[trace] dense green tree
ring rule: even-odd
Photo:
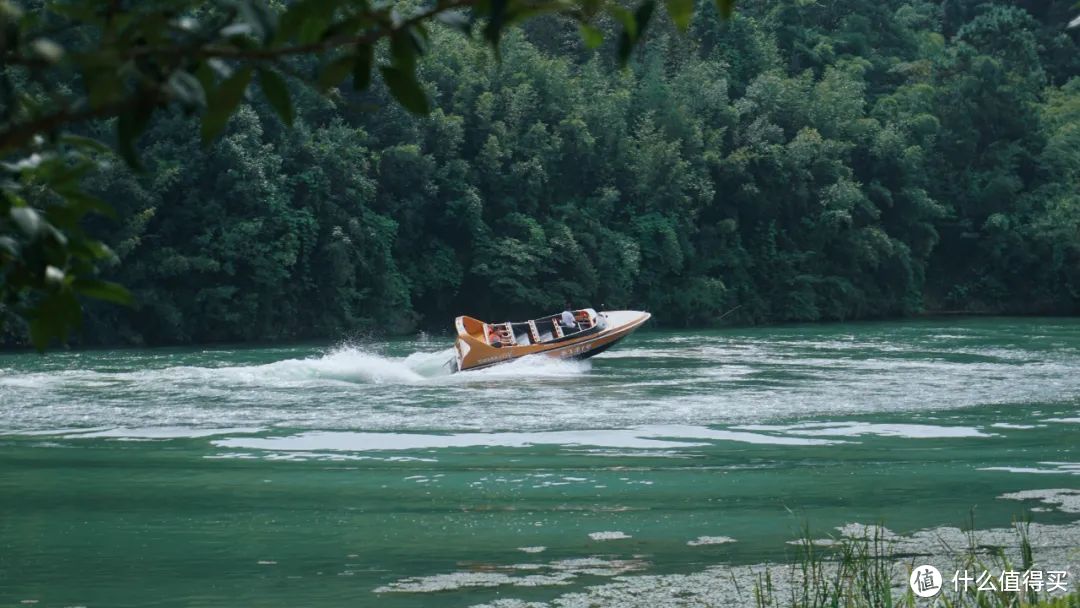
[[[339,85],[348,80],[356,92],[367,91],[375,80],[385,87],[380,95],[416,114],[427,114],[432,104],[417,74],[418,61],[429,50],[431,28],[441,25],[471,37],[475,32],[495,50],[507,28],[534,16],[563,17],[577,23],[582,38],[592,47],[602,43],[605,35],[592,22],[605,19],[618,23],[618,57],[623,64],[645,34],[658,0],[643,0],[632,10],[615,0],[444,0],[371,3],[367,0],[147,0],[141,2],[84,0],[0,0],[0,160],[0,199],[0,329],[20,331],[25,322],[31,341],[40,349],[82,324],[81,296],[130,304],[130,293],[121,285],[98,278],[100,266],[116,258],[106,245],[83,231],[90,214],[110,215],[112,207],[81,190],[81,180],[103,160],[107,149],[98,139],[70,135],[95,120],[115,118],[115,149],[131,168],[140,168],[137,141],[160,110],[200,114],[200,135],[205,145],[219,136],[256,82],[266,102],[286,125],[292,125],[297,111],[287,76],[325,94],[340,95]],[[232,244],[196,257],[202,271],[232,276],[247,269],[255,273],[255,292],[238,285],[197,293],[194,306],[218,313],[230,308],[226,301],[259,299],[276,296],[288,268],[234,257]],[[275,170],[276,159],[246,149],[247,156],[223,182],[225,196],[236,195],[246,180]],[[236,235],[218,230],[198,235],[195,242],[204,248],[219,240],[274,238],[261,218],[244,218]],[[667,6],[672,22],[685,31],[694,17],[694,2],[669,0]],[[269,195],[271,211],[284,204],[280,188],[267,186],[248,193]],[[240,134],[231,151],[237,153],[248,144],[268,145],[255,134]],[[260,251],[291,266],[295,259],[291,241],[283,252]],[[715,0],[721,14],[729,17],[734,0]],[[211,263],[222,254],[233,258],[220,267]],[[187,267],[191,256],[181,256],[174,270]],[[392,221],[379,232],[393,231]],[[242,317],[224,319],[227,326]]]
[[[81,179],[86,190],[116,205],[117,222],[86,225],[117,253],[103,274],[133,291],[134,307],[92,306],[83,339],[96,343],[163,343],[340,336],[355,332],[448,328],[452,316],[531,317],[573,304],[649,309],[663,325],[828,320],[910,315],[928,309],[1075,314],[1080,311],[1080,83],[1076,30],[1065,29],[1071,12],[1057,3],[823,0],[748,4],[728,22],[698,20],[684,37],[667,20],[656,21],[624,70],[618,67],[618,15],[592,21],[607,42],[590,51],[591,32],[571,37],[558,17],[545,17],[503,34],[498,54],[443,27],[431,28],[415,74],[432,111],[420,117],[391,102],[393,92],[379,79],[364,91],[331,87],[326,96],[289,81],[293,128],[282,128],[272,98],[244,100],[219,139],[203,150],[199,122],[179,109],[158,112],[137,147],[145,172],[135,172],[119,162]],[[85,135],[102,136],[114,123],[88,124]],[[301,71],[305,59],[282,64]]]

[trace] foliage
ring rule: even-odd
[[[87,121],[113,118],[117,153],[133,168],[141,167],[136,143],[160,109],[199,115],[201,140],[207,145],[220,135],[256,83],[269,107],[290,127],[296,115],[289,79],[327,93],[349,79],[355,91],[368,90],[377,71],[387,92],[399,105],[417,114],[429,113],[429,99],[417,77],[417,62],[428,51],[431,29],[439,23],[469,35],[474,32],[495,47],[509,27],[531,16],[559,14],[579,22],[583,39],[596,46],[604,36],[592,23],[603,18],[618,21],[619,57],[624,63],[636,43],[644,36],[656,0],[642,0],[634,11],[613,0],[438,0],[434,3],[309,0],[147,0],[138,2],[86,0],[32,0],[24,4],[0,0],[0,158],[7,158],[0,183],[0,314],[29,322],[29,336],[39,349],[81,323],[80,295],[126,302],[130,295],[123,287],[97,279],[97,262],[113,257],[104,244],[81,234],[84,215],[109,212],[109,208],[81,192],[79,180],[104,153],[85,140],[78,143],[64,135]],[[695,4],[687,0],[668,0],[669,14],[684,31],[690,24]],[[274,296],[268,281],[282,278],[280,267],[254,280],[267,290],[240,294],[240,299]],[[234,239],[260,238],[267,227],[259,219],[228,235]],[[214,300],[229,299],[237,292],[231,287],[217,286]],[[733,0],[716,0],[721,14],[730,14]],[[274,252],[270,257],[282,262],[296,257],[290,252]],[[28,199],[27,190],[41,191]]]
[[[132,290],[134,308],[89,304],[84,339],[90,343],[163,343],[335,336],[355,330],[409,331],[418,326],[445,328],[453,314],[527,318],[565,303],[650,309],[661,323],[672,325],[875,318],[938,310],[1076,314],[1080,309],[1080,56],[1069,5],[952,0],[942,5],[921,0],[826,0],[742,5],[730,21],[696,19],[680,34],[686,3],[672,2],[634,18],[650,24],[647,43],[631,53],[622,48],[634,22],[612,8],[575,32],[559,16],[545,15],[501,33],[497,56],[446,25],[424,27],[423,54],[406,61],[431,112],[416,117],[391,78],[361,79],[361,90],[336,85],[350,74],[328,56],[282,58],[242,79],[265,94],[237,97],[233,119],[209,127],[221,136],[204,144],[207,114],[175,102],[157,111],[133,146],[145,171],[116,162],[80,178],[85,191],[115,206],[117,222],[81,221],[88,234],[102,235],[116,258],[102,258],[101,275]],[[105,140],[122,122],[116,119],[80,125],[79,134]],[[397,66],[392,39],[372,46],[372,65]],[[74,77],[50,81],[54,89],[80,86]],[[40,210],[45,198],[22,196]],[[227,81],[214,75],[213,92]]]
[[[949,608],[1073,608],[1080,605],[1080,593],[1054,594],[1029,588],[1024,591],[981,590],[974,584],[956,590],[947,577],[940,595],[930,600],[919,600],[907,584],[912,571],[925,556],[902,558],[882,526],[868,527],[861,536],[828,539],[829,544],[818,544],[805,525],[796,544],[797,550],[794,561],[788,568],[786,590],[780,592],[769,567],[759,574],[752,591],[756,608],[818,608],[833,607],[856,608],[914,608],[921,605]],[[991,556],[984,555],[985,547],[970,546],[954,557],[956,571],[1001,573],[1006,571],[1022,573],[1040,568],[1035,561],[1028,533],[1029,521],[1014,523],[1022,563],[1012,563],[1003,547],[994,548]]]

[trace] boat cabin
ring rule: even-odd
[[[573,326],[564,325],[561,314],[543,317],[525,322],[510,322],[491,324],[481,322],[483,327],[475,327],[481,332],[477,332],[470,328],[465,328],[467,332],[474,335],[480,333],[479,337],[486,343],[497,348],[501,347],[553,343],[587,334],[598,330],[601,320],[594,309],[573,310]],[[469,321],[477,321],[470,318]]]

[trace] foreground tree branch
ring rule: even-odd
[[[103,3],[98,0],[43,1],[32,11],[11,0],[0,0],[0,161],[0,250],[0,306],[28,324],[30,339],[40,349],[56,338],[62,340],[81,323],[80,295],[124,303],[131,300],[125,289],[96,279],[98,263],[113,256],[101,242],[83,233],[82,217],[110,213],[110,206],[83,193],[79,180],[101,160],[106,149],[100,142],[63,135],[80,124],[115,118],[115,150],[133,167],[140,166],[136,143],[157,110],[171,105],[200,116],[204,144],[216,139],[255,81],[268,103],[288,126],[294,119],[293,100],[286,76],[324,93],[351,79],[354,90],[363,91],[380,79],[394,100],[412,113],[426,114],[431,105],[415,74],[419,60],[428,50],[429,28],[438,23],[497,46],[504,30],[525,19],[542,14],[560,14],[575,20],[588,47],[597,47],[605,36],[593,21],[605,16],[617,25],[619,60],[624,63],[648,27],[658,0],[642,0],[633,10],[614,0],[442,0],[406,11],[403,5],[374,5],[364,0],[297,0],[275,8],[263,0],[178,0],[166,3]],[[686,30],[693,14],[694,2],[666,0],[667,13],[679,28]],[[307,76],[297,71],[292,60],[302,57],[317,58],[319,67]],[[716,0],[721,15],[729,15],[734,0]]]

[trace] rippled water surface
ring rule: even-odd
[[[1064,525],[1080,517],[1073,509],[1038,497],[1080,486],[1080,322],[1064,319],[953,319],[692,332],[641,332],[590,362],[524,361],[451,376],[442,365],[450,356],[448,337],[351,346],[132,350],[0,355],[0,606],[35,600],[41,606],[321,605],[466,606],[507,597],[544,601],[621,575],[691,572],[713,564],[783,560],[800,525],[824,532],[848,523],[883,521],[901,533],[966,522],[973,506],[979,524],[1002,527],[1029,508],[1037,522]]]

